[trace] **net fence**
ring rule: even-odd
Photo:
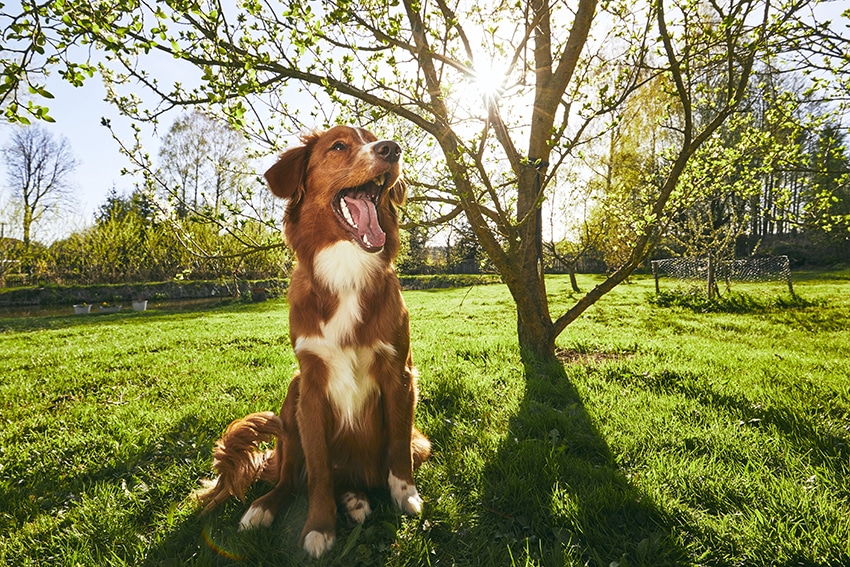
[[[790,262],[787,256],[779,256],[761,257],[732,260],[713,261],[714,278],[719,281],[725,280],[734,281],[759,282],[774,281],[788,281],[790,277]],[[709,260],[705,257],[694,257],[690,258],[671,258],[651,261],[653,272],[656,278],[665,277],[677,279],[706,280],[709,276]]]
[[[770,256],[731,260],[714,260],[707,257],[673,258],[651,261],[656,293],[660,293],[659,278],[664,277],[693,282],[700,281],[704,283],[707,296],[709,300],[719,293],[718,282],[726,282],[727,291],[732,281],[753,282],[784,281],[787,285],[789,293],[793,296],[794,292],[791,277],[789,260],[787,256]]]

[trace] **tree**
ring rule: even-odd
[[[243,166],[248,162],[244,137],[227,124],[195,111],[183,115],[174,122],[163,139],[159,153],[160,165],[169,196],[176,201],[179,216],[186,216],[190,210],[197,211],[202,207],[216,215],[221,212],[225,201],[234,197],[247,176]]]
[[[71,174],[77,166],[77,162],[66,139],[62,138],[57,139],[41,126],[31,126],[24,128],[18,128],[13,132],[9,143],[1,150],[5,160],[7,179],[14,197],[19,201],[21,208],[21,226],[24,245],[28,247],[31,241],[33,227],[49,210],[59,208],[68,202],[70,194]]]
[[[599,249],[608,268],[615,269],[629,260],[633,243],[644,229],[645,218],[666,168],[669,157],[665,152],[677,144],[677,137],[665,123],[676,109],[671,94],[672,85],[662,76],[654,76],[649,79],[628,98],[616,119],[598,139],[594,140],[586,154],[585,163],[593,175],[586,184],[591,208],[582,230],[580,239],[585,247],[593,246]],[[673,211],[679,206],[681,198],[672,200],[667,210]]]
[[[88,284],[101,283],[121,283],[131,281],[148,281],[170,279],[177,271],[181,261],[173,259],[175,254],[169,249],[174,239],[167,240],[168,234],[149,216],[150,208],[143,194],[135,192],[128,196],[120,196],[114,187],[97,212],[94,225],[53,244],[51,250],[53,254],[57,279]]]
[[[762,62],[754,83],[736,115],[720,128],[716,136],[702,147],[692,159],[683,177],[682,185],[688,188],[688,195],[666,233],[667,244],[679,254],[720,259],[749,254],[767,240],[769,247],[772,237],[800,234],[814,228],[812,221],[825,211],[824,205],[843,201],[841,177],[844,145],[830,133],[825,138],[819,134],[840,130],[830,124],[841,114],[821,104],[806,103],[800,81],[793,74],[783,76],[767,62]],[[839,223],[828,221],[822,225],[842,242],[841,216],[826,213],[822,218],[832,218]],[[820,142],[826,138],[836,160],[829,165],[818,158]]]
[[[119,194],[114,185],[108,193],[106,201],[100,206],[95,216],[95,221],[97,225],[113,220],[122,220],[130,216],[136,216],[145,227],[155,228],[157,226],[155,206],[143,191],[136,190],[131,193],[129,197],[125,197]]]
[[[105,50],[116,64],[99,66],[111,89],[111,98],[126,114],[152,120],[171,107],[196,104],[215,105],[235,124],[251,129],[253,137],[274,146],[279,139],[263,108],[271,104],[275,116],[292,117],[285,95],[293,84],[309,85],[318,102],[313,118],[326,117],[329,105],[343,102],[348,108],[332,118],[357,117],[362,124],[380,123],[389,114],[428,134],[435,150],[434,168],[449,172],[451,183],[428,196],[446,205],[448,216],[462,211],[478,241],[510,290],[517,307],[517,333],[522,352],[552,360],[556,337],[587,308],[630,275],[656,243],[670,214],[668,205],[691,158],[738,107],[749,83],[755,59],[761,54],[795,48],[786,41],[807,1],[783,3],[737,0],[706,2],[653,0],[649,3],[580,1],[576,4],[536,0],[488,5],[406,0],[393,4],[341,0],[315,5],[294,0],[276,5],[245,1],[236,14],[219,2],[185,2],[173,13],[164,2],[153,5],[119,2],[109,12],[82,0],[29,8],[41,35],[54,37],[57,54],[81,39]],[[564,313],[550,315],[542,264],[541,204],[561,168],[575,167],[583,143],[601,135],[643,83],[654,76],[665,77],[673,110],[663,122],[674,140],[653,183],[643,188],[642,208],[623,264]],[[141,61],[150,52],[166,53],[202,71],[198,88],[161,86]],[[131,78],[147,86],[160,102],[154,109],[139,106],[137,96],[120,93],[120,83]],[[13,68],[11,80],[22,80]]]
[[[451,223],[446,242],[446,269],[453,273],[479,273],[482,266],[482,251],[473,232],[467,223],[461,221]]]
[[[822,239],[843,242],[850,238],[850,159],[847,155],[846,136],[835,124],[828,124],[820,132],[811,156],[813,173],[806,211],[808,228]]]
[[[137,127],[134,145],[130,145],[115,135],[109,120],[102,121],[111,131],[121,150],[131,161],[132,165],[127,171],[144,177],[141,193],[153,216],[161,220],[173,234],[175,244],[194,259],[189,263],[204,267],[194,273],[214,273],[216,278],[227,272],[234,277],[243,273],[268,273],[268,264],[276,264],[285,272],[290,264],[289,253],[279,251],[285,247],[279,225],[281,203],[266,189],[263,179],[249,173],[253,169],[251,153],[247,149],[243,136],[223,121],[196,111],[176,120],[163,140],[160,156],[161,163],[158,168],[141,145]]]
[[[398,258],[396,260],[396,267],[401,273],[408,274],[422,274],[426,268],[427,253],[426,240],[427,236],[425,228],[419,225],[415,225],[402,230],[401,235],[401,246]]]
[[[291,257],[285,249],[277,247],[262,254],[244,255],[245,245],[230,234],[220,232],[215,225],[190,219],[181,219],[181,231],[172,230],[173,219],[164,218],[143,190],[138,189],[125,196],[113,189],[99,209],[93,225],[51,245],[50,252],[54,281],[90,284],[154,281],[167,281],[190,272],[194,278],[205,279],[233,278],[252,279],[272,277],[285,271],[291,264]],[[265,225],[249,221],[242,231],[256,240],[273,238],[277,235]],[[217,254],[203,255],[191,253],[197,248],[213,251]],[[192,240],[194,247],[181,246],[178,238]]]

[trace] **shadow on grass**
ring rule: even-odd
[[[772,427],[813,465],[824,466],[839,479],[844,475],[845,463],[850,463],[850,431],[843,425],[850,410],[845,397],[838,396],[827,387],[801,380],[788,384],[791,392],[785,401],[772,399],[765,404],[740,394],[723,393],[699,380],[694,375],[668,370],[656,373],[620,374],[616,379],[622,382],[632,382],[635,387],[662,395],[673,395],[697,402],[707,408],[713,408],[726,414],[726,420],[742,429],[755,428],[769,431]],[[811,399],[814,406],[814,411],[792,406],[794,400]],[[692,446],[695,442],[689,439],[683,440],[695,455],[700,454],[702,448]],[[833,427],[824,427],[829,422],[842,425]],[[777,470],[782,468],[781,463],[775,463]]]
[[[257,530],[248,534],[237,532],[238,520],[245,508],[235,500],[208,516],[200,516],[191,492],[200,487],[199,480],[209,475],[210,451],[223,426],[212,418],[188,414],[166,430],[148,431],[135,443],[120,443],[103,434],[79,440],[76,435],[47,428],[41,433],[56,438],[55,449],[31,448],[32,458],[0,469],[0,527],[10,539],[0,538],[0,565],[112,565],[116,566],[255,565],[305,564],[308,556],[297,545],[298,530],[306,517],[306,500],[294,503],[272,530]],[[248,498],[255,498],[269,487],[256,487]]]
[[[670,534],[671,520],[663,516],[649,497],[634,488],[618,469],[613,456],[560,363],[545,364],[527,359],[524,363],[527,388],[519,412],[511,420],[509,433],[484,471],[481,522],[475,529],[474,538],[489,542],[497,564],[504,564],[499,549],[508,550],[510,564],[627,566],[632,565],[662,566],[679,564],[685,556]]]
[[[451,504],[425,492],[426,513],[418,519],[400,518],[385,491],[372,496],[375,512],[362,527],[348,527],[340,514],[336,545],[318,565],[420,565],[424,564],[487,565],[674,565],[684,556],[670,535],[671,522],[620,473],[607,446],[561,365],[525,364],[525,390],[520,409],[509,423],[509,433],[480,469],[480,476],[463,477],[465,471],[447,470],[466,510],[460,522],[443,521]],[[33,532],[38,539],[20,538],[20,549],[5,556],[14,564],[15,557],[39,564],[188,565],[297,565],[309,562],[297,540],[307,512],[306,496],[300,495],[283,511],[270,529],[239,532],[236,525],[246,506],[233,500],[208,516],[199,516],[188,496],[208,472],[210,447],[223,426],[210,415],[187,415],[163,430],[141,432],[133,442],[120,443],[103,434],[70,443],[77,437],[48,425],[42,435],[55,438],[59,446],[48,455],[35,455],[3,473],[19,480],[15,486],[0,482],[1,507],[17,518],[9,530],[38,518],[56,517],[55,527]],[[268,490],[268,486],[255,486],[248,501]],[[448,428],[435,437],[458,435]],[[455,418],[450,407],[440,417]],[[462,459],[454,455],[451,462],[461,465]]]
[[[196,483],[197,469],[187,465],[198,461],[201,448],[213,443],[211,431],[220,427],[193,415],[185,417],[166,431],[146,431],[137,442],[112,438],[109,433],[99,432],[102,423],[80,423],[71,431],[57,419],[31,433],[26,457],[4,467],[0,481],[0,515],[9,525],[2,526],[7,534],[17,531],[12,545],[5,549],[0,544],[0,555],[12,564],[25,565],[53,564],[57,565],[90,564],[138,565],[144,553],[142,542],[152,527],[172,516],[176,509],[174,503],[184,499],[188,479]]]

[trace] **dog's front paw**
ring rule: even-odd
[[[310,531],[304,538],[303,548],[314,558],[319,558],[328,550],[332,547],[335,538],[333,534],[328,534],[317,531]]]
[[[239,531],[252,529],[260,527],[270,527],[274,519],[274,514],[266,509],[264,506],[254,503],[245,513],[242,517],[239,524]]]
[[[418,515],[422,512],[423,501],[419,494],[415,484],[404,481],[396,477],[391,472],[388,479],[391,495],[398,508],[408,515]]]

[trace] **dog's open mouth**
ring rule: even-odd
[[[355,236],[358,243],[366,250],[372,252],[380,250],[386,242],[386,234],[380,226],[377,216],[377,204],[386,181],[386,174],[383,174],[362,185],[340,191],[334,199],[333,206],[335,212],[342,225]]]

